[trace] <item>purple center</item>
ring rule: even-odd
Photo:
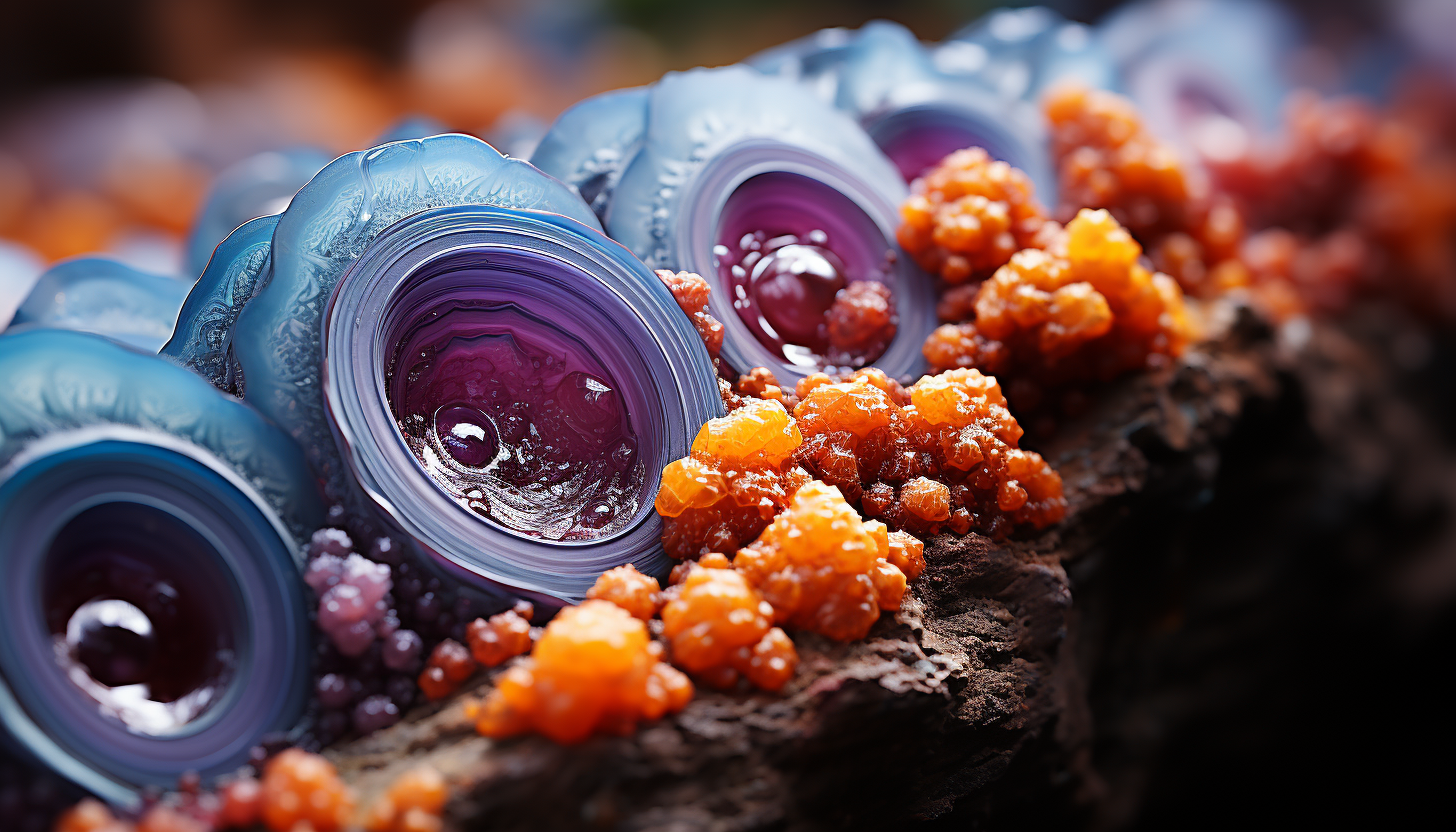
[[[879,357],[886,345],[879,342],[873,350],[845,353],[831,344],[829,319],[837,299],[851,283],[874,280],[894,289],[894,252],[873,220],[849,198],[823,183],[789,172],[773,172],[751,177],[729,196],[719,218],[714,257],[719,276],[738,316],[760,343],[793,364],[817,369],[829,366],[864,366]]]
[[[987,130],[980,129],[969,119],[950,112],[928,108],[907,110],[886,118],[871,128],[872,138],[897,167],[907,182],[913,181],[954,151],[971,147],[984,147],[994,159],[1007,159]]]
[[[394,341],[393,360],[386,383],[391,409],[412,453],[439,487],[464,507],[516,531],[553,540],[586,540],[609,534],[636,515],[646,470],[638,458],[638,441],[617,379],[585,343],[516,303],[456,297],[442,299],[417,314]]]
[[[56,659],[76,686],[132,728],[149,733],[169,732],[194,720],[219,699],[231,674],[234,646],[225,603],[219,603],[218,577],[207,564],[217,557],[207,544],[170,515],[141,504],[105,504],[80,513],[57,535],[47,556],[48,568],[42,591],[48,628],[52,635]]]

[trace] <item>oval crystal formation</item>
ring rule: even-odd
[[[831,324],[836,305],[843,306],[851,295],[841,294],[856,282],[880,283],[892,299],[897,280],[895,250],[872,219],[851,200],[821,182],[799,174],[769,171],[746,180],[729,196],[719,216],[714,258],[719,280],[731,299],[733,311],[758,341],[784,360],[810,372],[826,367],[861,367],[878,359],[896,332],[893,314],[880,324],[881,332],[847,342]]]
[[[135,806],[144,787],[171,785],[187,770],[209,777],[234,770],[266,733],[292,729],[302,712],[309,674],[308,622],[299,572],[299,535],[322,522],[323,509],[296,445],[252,410],[183,368],[93,335],[51,330],[0,336],[0,384],[11,391],[0,464],[0,666],[0,731],[37,761],[113,803]]]

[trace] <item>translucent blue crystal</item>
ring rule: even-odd
[[[749,58],[748,64],[781,77],[796,79],[819,96],[854,116],[909,181],[953,150],[975,145],[1029,173],[1043,202],[1055,202],[1056,184],[1046,142],[1045,128],[1034,101],[1042,76],[1030,77],[1023,83],[1009,83],[1019,66],[1023,74],[1032,75],[1031,65],[1050,64],[1053,54],[1063,54],[1048,44],[1057,42],[1051,35],[1032,50],[1019,43],[1013,49],[1005,43],[952,40],[938,47],[927,47],[902,25],[887,21],[874,21],[855,31],[832,29]],[[1097,73],[1065,67],[1060,72]]]
[[[277,216],[266,216],[246,222],[218,245],[206,268],[183,303],[171,338],[160,350],[161,354],[199,374],[221,390],[237,393],[241,391],[241,380],[231,354],[232,328],[243,308],[259,287],[259,281],[268,266],[273,233],[278,221]]]
[[[1255,137],[1279,127],[1284,101],[1291,89],[1290,62],[1297,56],[1303,40],[1299,26],[1291,13],[1278,4],[1261,0],[1157,0],[1124,6],[1099,24],[1098,37],[1117,67],[1121,84],[1150,128],[1165,139],[1187,147],[1194,143],[1191,133],[1207,125],[1209,117],[1230,120]]]
[[[660,573],[668,565],[660,547],[660,520],[650,506],[662,465],[685,454],[698,427],[721,410],[712,369],[701,341],[662,282],[624,249],[602,235],[594,215],[572,190],[523,161],[506,158],[476,138],[446,134],[350,154],[330,164],[301,191],[276,223],[269,260],[228,338],[244,397],[294,435],[328,496],[362,517],[378,512],[454,573],[560,598],[579,598],[603,569],[626,562]],[[588,350],[614,382],[584,376],[582,412],[554,408],[530,418],[591,420],[607,396],[627,407],[637,445],[623,449],[620,463],[639,472],[619,508],[630,515],[591,533],[518,524],[522,514],[508,506],[453,493],[433,431],[449,432],[444,416],[424,412],[431,425],[400,424],[418,385],[408,378],[394,382],[396,363],[419,360],[398,351],[410,338],[432,336],[430,326],[443,333],[424,358],[468,348],[469,379],[457,393],[479,410],[475,422],[448,421],[461,441],[494,442],[497,428],[482,393],[509,371],[526,383],[559,383],[550,364],[558,350]],[[521,355],[527,364],[487,369],[488,361]],[[567,491],[579,484],[569,466],[562,473]],[[501,421],[499,436],[508,443],[512,427]],[[473,451],[447,444],[469,462]],[[211,269],[232,270],[216,258]]]
[[[18,308],[30,293],[36,281],[45,269],[38,255],[19,245],[0,240],[0,328],[7,326]]]
[[[115,260],[88,256],[63,262],[43,273],[12,319],[9,329],[57,328],[100,334],[150,353],[157,352],[170,336],[188,289],[187,283],[172,277],[143,272]]]
[[[714,287],[710,309],[726,328],[722,358],[735,371],[767,366],[785,383],[829,365],[840,366],[808,343],[813,319],[822,321],[825,307],[849,281],[875,280],[889,286],[899,325],[884,351],[864,358],[895,376],[915,374],[924,367],[919,346],[934,324],[932,282],[907,259],[894,254],[899,204],[908,192],[902,176],[849,115],[832,107],[804,85],[741,66],[670,73],[650,88],[607,94],[577,105],[553,126],[532,160],[592,198],[611,235],[654,268],[690,271],[705,276]],[[735,246],[754,233],[765,233],[763,254],[795,251],[778,276],[746,273],[757,256]],[[786,275],[823,271],[822,286],[800,284]]]
[[[257,154],[228,168],[214,181],[187,239],[185,273],[191,276],[201,274],[219,243],[242,224],[256,218],[281,213],[295,193],[331,159],[323,151],[310,148],[293,148]]]
[[[1118,81],[1111,57],[1091,28],[1068,20],[1046,7],[995,10],[961,29],[933,49],[933,61],[938,70],[949,75],[971,75],[1004,96],[1036,102],[1051,87],[1059,82],[1074,81],[1093,88],[1116,90]]]
[[[93,335],[57,329],[0,335],[0,495],[0,681],[0,730],[42,762],[104,799],[134,806],[141,786],[169,786],[188,769],[211,777],[236,769],[263,735],[295,726],[309,686],[310,632],[300,576],[302,539],[323,520],[322,502],[293,440],[250,408],[182,368]]]
[[[597,217],[605,220],[607,208],[625,167],[639,152],[646,131],[649,91],[646,87],[613,91],[589,98],[571,107],[556,120],[536,147],[530,158],[534,165],[574,188],[591,207]]]

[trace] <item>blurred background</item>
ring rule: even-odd
[[[916,0],[891,4],[849,0],[748,0],[690,3],[663,0],[129,0],[79,0],[69,3],[9,3],[0,32],[0,238],[21,243],[42,262],[105,250],[142,269],[175,275],[182,270],[182,240],[212,179],[229,165],[262,151],[307,147],[331,156],[376,143],[393,128],[429,132],[455,130],[480,135],[510,154],[527,155],[535,136],[567,105],[601,90],[650,82],[669,69],[732,63],[756,51],[828,26],[857,26],[877,17],[892,17],[926,39],[938,39],[999,4],[988,0]],[[1306,0],[1293,4],[1325,43],[1338,44],[1415,17],[1425,20],[1445,1]],[[1093,22],[1119,4],[1105,0],[1053,0],[1046,3],[1072,19]]]

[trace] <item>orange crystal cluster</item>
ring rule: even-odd
[[[365,812],[362,825],[366,832],[438,832],[442,827],[441,816],[448,796],[447,786],[443,776],[433,768],[421,765],[410,769],[398,777],[379,798],[375,800]]]
[[[1245,235],[1244,219],[1231,200],[1213,193],[1204,180],[1183,167],[1176,153],[1147,131],[1131,102],[1113,93],[1067,84],[1050,91],[1044,103],[1060,174],[1061,202],[1055,215],[1066,221],[1083,208],[1105,208],[1149,250],[1154,266],[1175,278],[1186,292],[1201,296],[1213,296],[1247,281],[1247,273],[1238,266],[1239,246]]]
[[[844,641],[863,638],[882,612],[899,609],[909,578],[890,561],[889,533],[883,522],[863,520],[836,487],[812,481],[799,489],[789,507],[774,520],[757,540],[737,553],[732,567],[764,596],[776,622]],[[713,570],[702,570],[689,575],[688,582]]]
[[[1354,98],[1322,99],[1310,93],[1295,94],[1288,103],[1286,129],[1275,141],[1247,142],[1242,153],[1207,159],[1219,187],[1234,195],[1256,231],[1245,243],[1242,258],[1249,272],[1255,297],[1277,318],[1305,311],[1341,311],[1361,292],[1378,291],[1399,294],[1422,312],[1456,318],[1456,252],[1450,245],[1456,226],[1456,92],[1446,83],[1426,82],[1408,85],[1383,112]]]
[[[921,267],[953,285],[985,277],[1008,261],[1016,251],[1034,246],[1047,221],[1044,211],[1034,198],[1032,182],[1023,172],[1002,161],[993,160],[983,148],[974,147],[953,152],[911,185],[912,194],[901,207],[903,223],[896,234],[899,244]]]
[[[302,823],[317,832],[331,832],[345,827],[350,821],[354,808],[354,796],[340,778],[332,763],[320,756],[297,749],[287,749],[272,758],[265,767],[261,787],[261,819],[272,831],[292,830]]]
[[[708,552],[731,552],[755,538],[808,476],[793,463],[793,454],[803,440],[799,430],[780,402],[750,398],[723,417],[711,420],[697,434],[689,456],[666,465],[655,507],[663,519],[663,545],[669,556],[689,559]]]
[[[509,668],[479,708],[476,727],[483,735],[500,738],[534,730],[562,743],[578,743],[596,732],[627,733],[640,721],[654,719],[683,708],[692,697],[693,685],[683,673],[661,661],[662,646],[651,640],[646,624],[619,606],[604,600],[591,600],[562,610],[545,629],[530,656]]]
[[[792,677],[799,660],[793,644],[783,630],[773,625],[776,610],[724,558],[711,569],[699,564],[690,564],[685,580],[671,588],[674,596],[662,610],[664,634],[671,647],[672,661],[715,688],[732,688],[742,677],[763,690],[778,691]]]
[[[1055,238],[1047,249],[1028,249],[1018,253],[978,289],[973,305],[974,321],[942,325],[927,340],[923,352],[935,370],[973,367],[1014,379],[1012,391],[1018,407],[1028,412],[1041,409],[1050,390],[1114,377],[1147,366],[1155,356],[1179,356],[1195,334],[1179,285],[1167,275],[1151,272],[1140,263],[1141,247],[1106,210],[1082,210]]]
[[[1038,454],[1018,448],[1023,431],[1010,412],[997,381],[975,369],[958,369],[924,377],[906,391],[878,386],[872,376],[858,376],[846,383],[835,383],[823,375],[805,378],[795,415],[806,440],[795,456],[814,477],[835,486],[870,517],[921,536],[948,530],[961,535],[974,529],[993,536],[1004,535],[1020,524],[1041,528],[1059,521],[1066,510],[1060,477]]]

